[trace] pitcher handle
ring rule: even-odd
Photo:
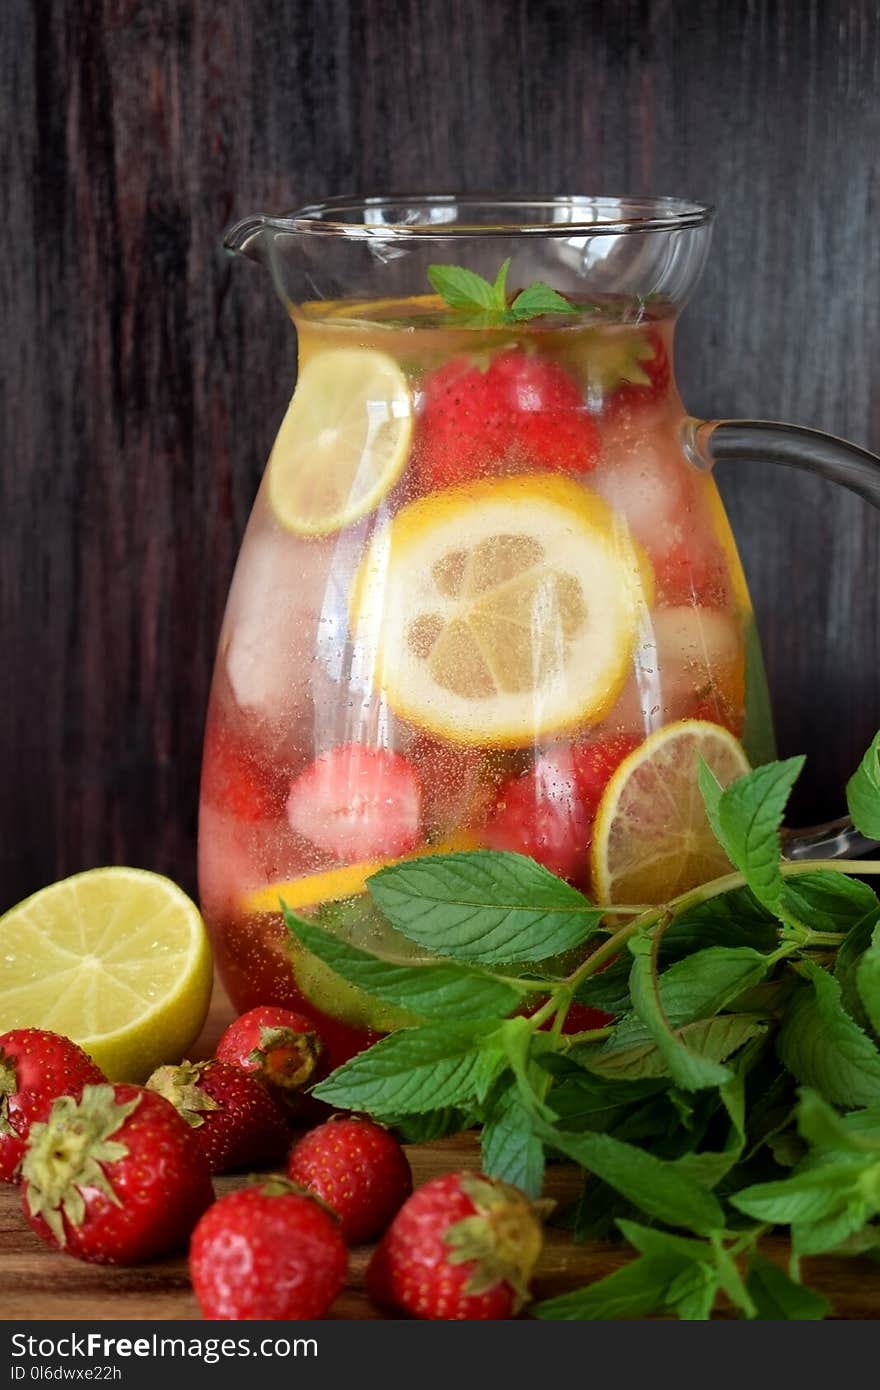
[[[844,486],[880,509],[880,458],[869,451],[834,436],[808,428],[770,421],[726,420],[704,421],[689,418],[684,427],[684,446],[687,456],[694,465],[705,470],[720,462],[735,461],[766,461],[802,469]],[[847,817],[821,826],[783,832],[783,851],[788,859],[856,857],[880,846],[880,841],[866,840]]]

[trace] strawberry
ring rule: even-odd
[[[303,1015],[276,1006],[264,1005],[252,1009],[239,1017],[223,1032],[216,1049],[216,1059],[250,1073],[267,1087],[275,1098],[288,1104],[297,1100],[301,1091],[314,1076],[322,1050],[322,1043],[311,1021]]]
[[[287,802],[287,815],[293,830],[343,863],[380,858],[394,858],[415,848],[421,837],[421,786],[417,774],[404,757],[387,749],[352,744],[337,747],[321,755],[292,782]]]
[[[183,1062],[179,1065],[159,1067],[145,1084],[171,1102],[190,1126],[212,1172],[217,1173],[279,1160],[286,1152],[290,1136],[285,1113],[268,1091],[254,1076],[240,1067],[216,1059],[199,1063]]]
[[[501,461],[507,448],[507,433],[501,411],[486,373],[465,358],[454,358],[429,374],[423,381],[415,453],[422,478],[430,491],[472,479]]]
[[[578,472],[590,471],[599,456],[599,433],[576,381],[560,364],[512,347],[496,355],[485,372],[459,357],[430,374],[423,383],[416,456],[423,480],[429,489],[441,488],[477,477],[507,460],[520,465]]]
[[[680,541],[663,554],[653,558],[658,603],[666,608],[690,605],[720,609],[728,607],[730,600],[730,588],[728,571],[724,556],[719,547],[696,549],[689,541]]]
[[[639,737],[627,734],[612,735],[574,746],[572,750],[573,772],[575,784],[590,815],[594,816],[606,785],[619,765],[643,740]]]
[[[590,395],[598,394],[602,422],[630,423],[633,418],[661,401],[669,388],[671,377],[669,358],[662,338],[656,329],[651,328],[637,333],[630,332],[606,336],[597,346],[597,354],[590,371]]]
[[[359,1243],[375,1239],[383,1232],[412,1190],[412,1176],[408,1161],[398,1140],[384,1128],[369,1119],[339,1116],[310,1131],[292,1148],[287,1167],[288,1177],[321,1198],[338,1215],[343,1236],[348,1243]]]
[[[494,358],[487,373],[487,382],[507,435],[507,447],[525,455],[528,464],[551,469],[581,473],[591,470],[599,457],[600,439],[596,424],[586,408],[584,397],[575,379],[558,363],[514,348],[504,351]]]
[[[372,1256],[366,1277],[369,1295],[379,1304],[417,1318],[435,1320],[490,1320],[514,1317],[527,1299],[529,1282],[542,1247],[542,1230],[536,1207],[518,1189],[499,1180],[468,1173],[452,1173],[434,1178],[416,1191],[402,1207]]]
[[[79,1096],[85,1084],[103,1082],[106,1078],[82,1049],[68,1038],[41,1029],[15,1029],[0,1035],[0,1181],[11,1182],[15,1180],[31,1125],[36,1121],[46,1119],[55,1099],[63,1095]]]
[[[273,1178],[222,1197],[201,1219],[192,1235],[189,1260],[192,1284],[204,1317],[209,1320],[309,1320],[323,1317],[342,1287],[347,1270],[347,1251],[337,1222],[320,1201],[280,1178]]]
[[[174,1250],[183,1244],[201,1214],[213,1201],[210,1170],[191,1129],[168,1101],[154,1092],[128,1084],[85,1085],[80,1100],[65,1096],[54,1102],[47,1121],[33,1124],[22,1164],[22,1206],[31,1227],[49,1244],[87,1262],[130,1265]]]
[[[202,796],[205,802],[222,808],[237,819],[248,822],[258,822],[282,817],[284,808],[285,780],[257,757],[252,747],[230,729],[211,722],[206,733],[202,769]]]
[[[514,851],[531,857],[558,876],[568,879],[583,877],[587,867],[587,853],[591,838],[591,819],[574,779],[570,760],[540,757],[530,771],[505,783],[500,789],[496,806],[481,834],[482,841],[489,849]]]

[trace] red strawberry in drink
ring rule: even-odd
[[[495,355],[485,371],[459,357],[425,378],[416,449],[419,471],[429,489],[442,488],[496,471],[502,462],[514,466],[585,472],[593,467],[599,454],[599,434],[575,379],[557,362],[513,347]]]
[[[292,1011],[272,1006],[258,1006],[242,1015],[225,1030],[217,1045],[216,1056],[220,1061],[240,1068],[267,1086],[275,1097],[288,1103],[296,1101],[303,1088],[314,1079],[322,1049],[321,1041],[309,1019]]]
[[[587,409],[583,395],[577,383],[563,367],[551,360],[516,349],[508,349],[494,358],[487,373],[487,379],[507,436],[507,449],[513,450],[531,466],[578,473],[591,471],[598,457],[600,444],[598,428]]]
[[[604,422],[633,423],[647,410],[662,401],[669,388],[671,377],[669,358],[663,339],[654,327],[635,332],[629,330],[615,334],[609,333],[597,344],[596,353],[590,364],[590,398],[595,400]]]
[[[215,1203],[198,1224],[191,1239],[189,1263],[193,1287],[204,1317],[209,1320],[305,1320],[322,1318],[343,1286],[347,1265],[347,1252],[337,1221],[321,1202],[280,1178],[273,1178],[225,1196]]]
[[[510,780],[501,787],[496,805],[480,836],[486,848],[516,852],[529,856],[560,877],[573,880],[585,877],[588,869],[587,853],[591,837],[591,818],[577,787],[570,758],[564,752],[558,757],[539,757],[531,771]]]
[[[202,798],[208,804],[220,807],[237,820],[252,822],[270,820],[283,815],[286,781],[264,761],[260,761],[251,747],[229,727],[223,727],[214,720],[207,730],[203,756],[202,779]]]
[[[485,372],[465,358],[455,358],[429,374],[423,381],[415,455],[420,473],[429,489],[441,488],[465,481],[491,470],[503,458],[508,442],[502,409]]]
[[[531,857],[558,876],[576,882],[586,877],[594,816],[604,787],[620,762],[640,741],[634,737],[619,735],[565,747],[539,756],[530,771],[507,782],[500,790],[496,805],[480,836],[490,849],[514,851]]]
[[[325,1202],[339,1217],[343,1237],[350,1243],[370,1241],[381,1235],[412,1190],[412,1176],[408,1161],[398,1140],[383,1127],[370,1120],[356,1117],[341,1117],[332,1119],[310,1131],[294,1147],[288,1160],[287,1175],[294,1182],[308,1189]]]
[[[183,1245],[200,1215],[213,1201],[210,1170],[189,1126],[168,1101],[151,1091],[127,1084],[86,1085],[79,1100],[66,1096],[55,1101],[47,1121],[33,1124],[22,1166],[22,1206],[30,1226],[49,1244],[87,1262],[114,1264],[134,1264],[173,1251]]]
[[[721,547],[705,545],[700,546],[685,538],[671,546],[665,553],[654,556],[654,570],[658,604],[665,606],[677,606],[692,605],[707,608],[725,609],[730,604],[730,586],[728,570]]]
[[[390,750],[358,744],[339,746],[319,756],[291,784],[287,802],[287,814],[292,830],[343,863],[397,857],[415,848],[421,838],[421,784],[415,771],[403,756]]]
[[[401,1208],[373,1255],[367,1274],[367,1290],[377,1304],[416,1318],[435,1320],[494,1320],[514,1317],[529,1297],[529,1283],[542,1246],[541,1224],[535,1208],[523,1193],[507,1183],[469,1173],[454,1173],[434,1178],[416,1191]]]
[[[46,1119],[54,1101],[61,1095],[79,1096],[84,1085],[106,1081],[102,1072],[79,1046],[67,1038],[48,1031],[28,1028],[12,1030],[0,1035],[0,1181],[15,1181],[31,1125]]]
[[[218,1173],[278,1161],[286,1152],[290,1138],[286,1114],[264,1086],[252,1075],[237,1066],[214,1059],[197,1063],[185,1061],[178,1065],[158,1068],[149,1079],[146,1086],[169,1100],[189,1126],[212,1171]]]
[[[620,764],[643,740],[638,736],[626,734],[618,734],[601,737],[588,742],[574,745],[571,753],[575,783],[591,816],[594,816],[603,792],[609,780]]]

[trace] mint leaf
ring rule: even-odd
[[[511,1087],[502,1094],[494,1105],[485,1125],[481,1137],[482,1168],[486,1174],[510,1182],[534,1198],[540,1197],[543,1183],[544,1165],[543,1145],[531,1128],[531,1114],[517,1088]]]
[[[712,770],[700,755],[698,762],[698,783],[707,817],[711,828],[716,838],[720,844],[724,845],[724,830],[721,818],[721,807],[723,792],[723,788]]]
[[[707,1264],[701,1262],[684,1269],[668,1288],[665,1301],[681,1320],[709,1320],[715,1303],[720,1283],[718,1271]]]
[[[496,276],[493,286],[493,292],[494,302],[496,306],[506,307],[507,299],[507,292],[506,287],[508,275],[511,263],[511,258],[507,257],[502,263]]]
[[[589,976],[580,983],[575,991],[574,998],[576,1002],[605,1012],[611,1015],[620,1015],[629,1011],[632,1007],[629,992],[629,980],[631,969],[631,959],[625,950],[620,956],[614,959],[608,967],[593,976]]]
[[[454,1025],[430,1024],[417,1028],[400,1029],[342,1065],[312,1091],[316,1097],[340,1108],[386,1115],[430,1111],[474,1100],[483,1101],[505,1061],[502,1050],[492,1043],[497,1024],[480,1022]]]
[[[616,1222],[626,1240],[644,1255],[655,1258],[679,1259],[683,1262],[680,1272],[666,1290],[663,1302],[683,1320],[705,1320],[709,1318],[716,1299],[720,1281],[717,1265],[717,1254],[709,1242],[681,1237],[646,1227],[632,1221],[621,1219]]]
[[[689,1262],[678,1256],[647,1256],[635,1260],[602,1279],[588,1286],[536,1304],[530,1310],[535,1317],[544,1320],[607,1320],[640,1318],[665,1306],[668,1290],[683,1271],[689,1269]]]
[[[793,1280],[787,1273],[762,1255],[756,1252],[750,1258],[746,1286],[754,1304],[756,1320],[820,1320],[826,1317],[831,1310],[830,1304],[822,1295]]]
[[[859,997],[874,1033],[880,1036],[880,922],[873,929],[870,943],[861,958],[856,968],[856,984]]]
[[[693,1022],[675,1030],[673,1035],[690,1053],[714,1063],[724,1062],[748,1042],[761,1036],[767,1031],[767,1023],[748,1014],[731,1014]],[[671,1076],[672,1072],[658,1045],[651,1038],[625,1047],[605,1052],[602,1045],[584,1044],[576,1050],[577,1059],[595,1075],[618,1081],[632,1081]]]
[[[851,927],[839,949],[834,968],[834,976],[840,987],[842,1004],[845,1010],[866,1033],[872,1026],[870,1017],[863,1002],[859,984],[859,969],[865,954],[871,947],[874,930],[880,920],[880,906],[876,906]],[[870,975],[865,982],[870,990]]]
[[[713,946],[738,947],[748,946],[758,951],[771,951],[777,946],[779,929],[776,917],[760,904],[748,888],[738,888],[695,905],[677,914],[664,933],[660,947],[660,962],[665,964],[701,949]]]
[[[506,270],[501,284],[502,292],[499,300],[497,279],[494,286],[480,275],[463,267],[440,265],[430,265],[427,270],[428,279],[435,290],[451,308],[478,309],[503,312],[506,308],[506,300],[503,293],[503,285],[506,278]]]
[[[688,1091],[720,1085],[733,1079],[730,1070],[707,1056],[691,1050],[675,1028],[675,1013],[670,1017],[666,1010],[661,981],[656,972],[655,943],[650,936],[635,936],[628,944],[634,959],[630,989],[636,1014],[655,1043],[674,1080]],[[711,948],[686,959],[669,970],[679,988],[683,978],[693,978],[704,992],[712,991],[706,1012],[716,1012],[731,996],[731,988],[737,993],[762,977],[768,968],[766,958],[748,949],[732,951],[721,948]],[[673,996],[677,1002],[680,996],[677,991]],[[667,994],[674,993],[667,985]]]
[[[685,1047],[716,1063],[756,1034],[755,1020],[742,1024],[712,1017],[765,976],[770,964],[761,953],[750,948],[709,947],[677,962],[659,976],[658,988],[661,1009],[669,1029],[684,1035],[685,1027],[702,1019],[702,1024],[678,1039]],[[669,1060],[655,1037],[656,1023],[651,1027],[635,1012],[623,1016],[608,1039],[600,1044],[587,1044],[577,1050],[578,1059],[591,1069],[609,1077],[665,1075]],[[726,1069],[721,1080],[731,1079]]]
[[[855,827],[869,839],[880,839],[880,731],[878,731],[856,771],[847,783],[846,792],[848,808]]]
[[[853,1238],[880,1211],[880,1159],[848,1155],[803,1168],[788,1179],[751,1186],[731,1196],[730,1200],[735,1207],[760,1220],[776,1224],[790,1224],[793,1251],[800,1255],[825,1253]]]
[[[690,1178],[678,1172],[674,1166],[633,1145],[622,1142],[606,1134],[585,1133],[571,1134],[554,1129],[536,1120],[535,1129],[548,1145],[562,1152],[608,1184],[648,1215],[671,1226],[680,1227],[701,1234],[724,1227],[724,1214],[715,1196]]]
[[[476,1124],[476,1117],[468,1111],[452,1107],[444,1107],[440,1109],[427,1111],[422,1114],[402,1115],[387,1115],[375,1112],[375,1118],[386,1127],[396,1130],[403,1143],[429,1143],[441,1138],[459,1134]]]
[[[453,963],[406,965],[389,962],[351,945],[320,926],[298,918],[285,907],[284,918],[289,931],[313,954],[346,980],[379,999],[401,1006],[418,1015],[451,1019],[503,1018],[517,1007],[522,998],[520,993],[486,973]]]
[[[577,308],[544,282],[536,281],[519,293],[511,304],[511,313],[518,323],[546,314],[573,314],[578,312]]]
[[[819,870],[786,878],[782,901],[786,911],[811,929],[820,932],[846,932],[871,912],[878,913],[880,906],[875,892],[870,886],[841,872],[832,870]]]
[[[474,963],[493,964],[544,960],[584,943],[595,931],[604,915],[581,894],[532,860],[514,853],[481,850],[418,858],[384,868],[367,880],[370,893],[380,909],[403,935],[439,954]]]
[[[707,811],[713,830],[734,865],[744,876],[755,897],[772,911],[776,911],[784,888],[779,866],[781,851],[779,830],[790,792],[805,762],[802,756],[760,766],[735,781],[718,796],[701,773],[701,791],[708,794]]]
[[[872,1041],[846,1013],[841,1003],[840,986],[837,980],[810,961],[805,960],[801,967],[809,981],[809,987],[799,990],[787,1009],[777,1042],[777,1051],[782,1062],[802,1084],[812,1087],[828,1100],[847,1106],[867,1106],[880,1102],[880,1053]]]
[[[486,327],[523,322],[545,314],[574,314],[580,310],[543,281],[536,281],[518,293],[509,308],[507,302],[507,280],[511,262],[508,257],[502,264],[493,283],[478,274],[463,267],[443,265],[430,265],[426,273],[432,286],[451,308],[466,312],[468,326]]]
[[[836,1153],[873,1153],[880,1156],[880,1107],[858,1111],[842,1116],[813,1091],[806,1088],[802,1091],[796,1114],[798,1132],[813,1148]]]

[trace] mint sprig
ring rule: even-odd
[[[431,285],[449,307],[471,318],[477,326],[514,325],[548,314],[576,314],[578,309],[544,281],[535,281],[508,299],[507,282],[511,261],[508,257],[503,262],[493,282],[466,268],[452,265],[431,265],[426,272]]]
[[[710,823],[734,866],[733,873],[649,909],[599,906],[528,858],[486,851],[427,857],[385,867],[368,881],[373,911],[388,920],[388,941],[415,957],[390,961],[345,940],[345,916],[308,920],[284,914],[299,951],[309,951],[343,979],[414,1020],[343,1065],[314,1089],[320,1099],[394,1123],[406,1137],[422,1140],[480,1125],[483,1169],[539,1196],[547,1156],[566,1156],[584,1170],[583,1196],[561,1219],[579,1240],[622,1235],[634,1252],[632,1263],[586,1288],[537,1305],[542,1319],[632,1317],[660,1311],[686,1318],[709,1318],[722,1295],[745,1318],[816,1319],[828,1314],[827,1301],[800,1283],[799,1255],[880,1253],[880,900],[862,878],[880,872],[880,861],[789,863],[780,858],[780,826],[802,759],[765,765],[723,790],[706,767],[699,774]],[[852,811],[866,834],[880,828],[880,776],[876,739],[848,787]],[[787,1274],[761,1254],[762,1235],[773,1225],[789,1230],[795,1259]],[[608,1023],[577,1033],[563,1031],[573,1002],[606,1009]],[[489,291],[504,293],[505,268]]]

